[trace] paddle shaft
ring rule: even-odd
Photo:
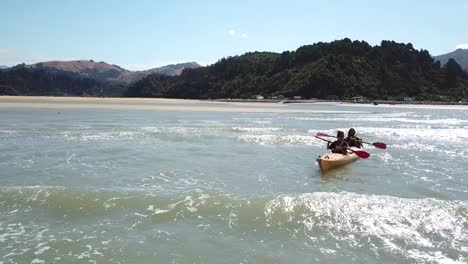
[[[386,149],[386,144],[381,142],[376,142],[372,143],[366,142],[359,140],[358,141],[360,142],[375,146],[375,147],[383,149]],[[330,135],[325,133],[319,132],[318,135],[323,136],[337,138],[336,136]]]

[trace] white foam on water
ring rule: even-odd
[[[316,228],[323,228],[339,240],[351,240],[350,245],[356,244],[354,236],[364,238],[377,238],[385,248],[380,248],[393,253],[402,253],[407,257],[418,261],[427,260],[438,263],[448,263],[455,251],[460,262],[468,252],[464,246],[468,241],[468,235],[465,228],[468,222],[467,217],[459,213],[460,210],[468,210],[468,201],[447,201],[432,199],[409,199],[379,195],[369,195],[343,192],[339,193],[319,193],[307,193],[294,196],[282,195],[269,202],[265,208],[265,213],[267,220],[284,219],[285,223],[292,222],[302,223],[306,232],[311,232]],[[287,216],[279,219],[278,215]],[[433,254],[439,250],[440,254]]]
[[[92,253],[91,250],[94,248],[90,245],[86,245],[86,247],[88,250],[83,252],[76,256],[78,260],[79,259],[90,258]]]
[[[402,141],[415,141],[419,142],[424,141],[429,141],[433,144],[442,141],[451,141],[463,143],[464,142],[468,142],[468,129],[462,128],[458,128],[448,129],[444,128],[440,129],[430,128],[400,128],[378,127],[354,127],[358,135],[363,138],[367,137],[392,139]],[[346,134],[349,128],[338,128],[334,129],[322,130],[311,129],[307,131],[311,134],[314,134],[320,132],[324,132],[332,135],[336,135],[336,131],[344,131]]]
[[[108,141],[126,139],[135,139],[145,134],[140,131],[123,131],[101,132],[95,132],[97,133],[84,132],[80,133],[67,131],[61,133],[61,136],[70,141]]]
[[[271,134],[261,135],[253,135],[249,134],[247,135],[243,135],[238,137],[239,141],[247,143],[253,143],[262,145],[283,144],[295,144],[315,146],[324,146],[323,142],[309,136],[299,135],[275,135]]]
[[[242,132],[259,133],[263,133],[270,132],[281,131],[282,129],[283,128],[275,127],[232,127],[232,130],[236,132]]]
[[[165,135],[187,136],[200,135],[216,135],[223,131],[228,131],[232,129],[230,127],[216,126],[204,125],[206,126],[198,126],[194,127],[186,126],[160,127],[152,127],[152,126],[136,128],[135,130],[109,131],[100,132],[80,131],[64,131],[57,135],[47,135],[46,138],[54,139],[58,138],[64,138],[69,141],[104,141],[127,140],[132,140],[147,137],[152,133],[156,134]]]
[[[145,210],[153,212],[152,213],[151,215],[163,214],[172,211],[170,210],[165,210],[153,207],[155,206],[153,205],[149,205],[147,209]]]
[[[394,144],[393,143],[391,147],[396,149],[413,150],[418,150],[424,152],[430,152],[441,151],[434,145],[417,143],[415,142],[408,142],[406,143]]]
[[[103,204],[105,208],[109,208],[116,207],[117,202],[115,202],[119,200],[132,199],[138,197],[136,196],[126,196],[122,197],[114,197],[107,200],[106,200]]]
[[[219,133],[221,131],[228,130],[228,127],[218,126],[198,126],[194,127],[188,126],[176,126],[172,127],[142,127],[141,129],[147,132],[157,133],[158,134],[177,135],[181,136],[192,135],[196,134],[197,135],[210,135]]]
[[[380,137],[395,138],[405,140],[416,140],[437,142],[438,141],[455,141],[460,142],[468,140],[468,129],[457,128],[449,129],[422,129],[400,128],[389,128],[367,127],[360,128],[355,129],[360,132],[361,135],[365,135],[368,134],[376,137]]]
[[[155,211],[154,209],[152,215],[154,215],[163,214],[171,211],[172,210],[157,209],[156,207]]]
[[[158,127],[142,127],[141,129],[146,131],[156,133],[160,133],[162,132],[160,128]]]
[[[200,120],[202,121],[198,121],[202,123],[213,124],[219,124],[223,122],[216,120]]]
[[[232,120],[233,123],[249,123],[265,125],[266,124],[271,124],[272,122],[272,118],[260,118],[262,119],[257,118],[241,117],[236,117],[232,118]]]
[[[401,149],[405,150],[418,151],[428,153],[435,153],[442,154],[447,157],[455,158],[466,157],[468,154],[467,146],[461,145],[451,145],[448,147],[444,145],[444,142],[435,142],[434,145],[428,144],[424,144],[412,142],[408,142],[406,143],[392,144],[391,147],[393,149]]]
[[[165,209],[157,208],[152,208],[152,215],[164,214],[171,211],[175,210],[178,216],[182,216],[186,213],[192,214],[198,212],[200,208],[204,206],[208,203],[207,201],[211,196],[202,192],[198,190],[195,195],[188,195],[181,199],[173,203],[167,205]]]
[[[336,105],[345,106],[359,107],[380,108],[387,108],[408,109],[432,109],[430,110],[436,109],[457,110],[468,110],[468,105],[435,105],[413,104],[397,104],[393,105],[385,104],[380,104],[376,106],[371,104],[362,104],[344,103],[336,104]]]
[[[373,157],[375,157],[379,159],[380,160],[385,161],[383,162],[387,163],[392,160],[394,160],[393,156],[390,153],[386,152],[382,152],[384,153],[379,153],[373,154]]]
[[[164,132],[165,133],[174,133],[178,134],[185,135],[196,133],[200,132],[198,131],[200,130],[192,127],[163,127],[165,128],[161,128]]]
[[[14,224],[10,224],[10,225],[4,227],[2,222],[1,224],[0,222],[0,230],[2,230],[2,234],[0,234],[0,242],[4,243],[7,239],[20,237],[26,233],[25,227],[21,225],[21,223]]]
[[[434,125],[448,125],[453,126],[457,125],[459,126],[468,124],[468,120],[452,118],[446,119],[421,119],[421,117],[407,118],[386,117],[382,116],[381,117],[371,116],[353,116],[352,118],[346,117],[296,117],[295,120],[316,121],[322,121],[345,122],[377,122],[381,123],[385,122],[421,124]]]
[[[420,261],[424,261],[426,263],[431,263],[452,264],[466,264],[466,258],[462,258],[461,260],[455,260],[449,257],[444,255],[441,251],[428,252],[424,252],[416,249],[411,249],[406,252],[409,257],[416,260]]]
[[[50,249],[50,247],[48,246],[44,246],[46,247],[43,247],[34,252],[35,255],[39,255]]]
[[[272,122],[273,121],[265,120],[260,121],[258,120],[255,120],[251,121],[247,121],[247,122],[259,124],[271,124]]]

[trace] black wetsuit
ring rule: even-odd
[[[339,153],[343,154],[347,153],[347,150],[345,148],[349,147],[348,143],[347,142],[343,140],[341,143],[338,141],[336,141],[330,144],[328,148],[333,152],[331,153]],[[339,151],[336,151],[336,147],[338,146],[343,147],[344,150],[343,152]]]
[[[350,138],[349,136],[343,140],[350,146],[348,147],[356,147],[361,148],[361,143],[357,141],[363,141],[359,138],[357,137]]]

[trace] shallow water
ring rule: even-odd
[[[1,108],[0,114],[0,263],[327,263],[468,263],[468,161],[468,107],[400,106],[370,106],[309,104],[254,107],[269,109],[283,109],[283,113],[249,113],[247,108],[236,105],[238,112],[221,112],[218,108],[234,106],[226,104],[199,104],[205,107],[216,107],[217,111],[152,111],[121,109],[61,109],[59,115],[56,109]],[[318,131],[332,134],[352,127],[368,142],[379,141],[387,143],[388,150],[366,147],[371,157],[324,174],[319,169],[314,159],[325,151],[324,143],[310,136]]]

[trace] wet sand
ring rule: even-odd
[[[328,113],[331,111],[313,110],[291,109],[287,104],[269,103],[214,102],[209,101],[178,99],[152,98],[104,98],[82,97],[50,97],[28,96],[0,96],[0,109],[11,108],[48,109],[118,109],[141,110],[166,111],[197,111],[220,112],[241,112],[274,113]],[[343,111],[344,114],[350,111]]]

